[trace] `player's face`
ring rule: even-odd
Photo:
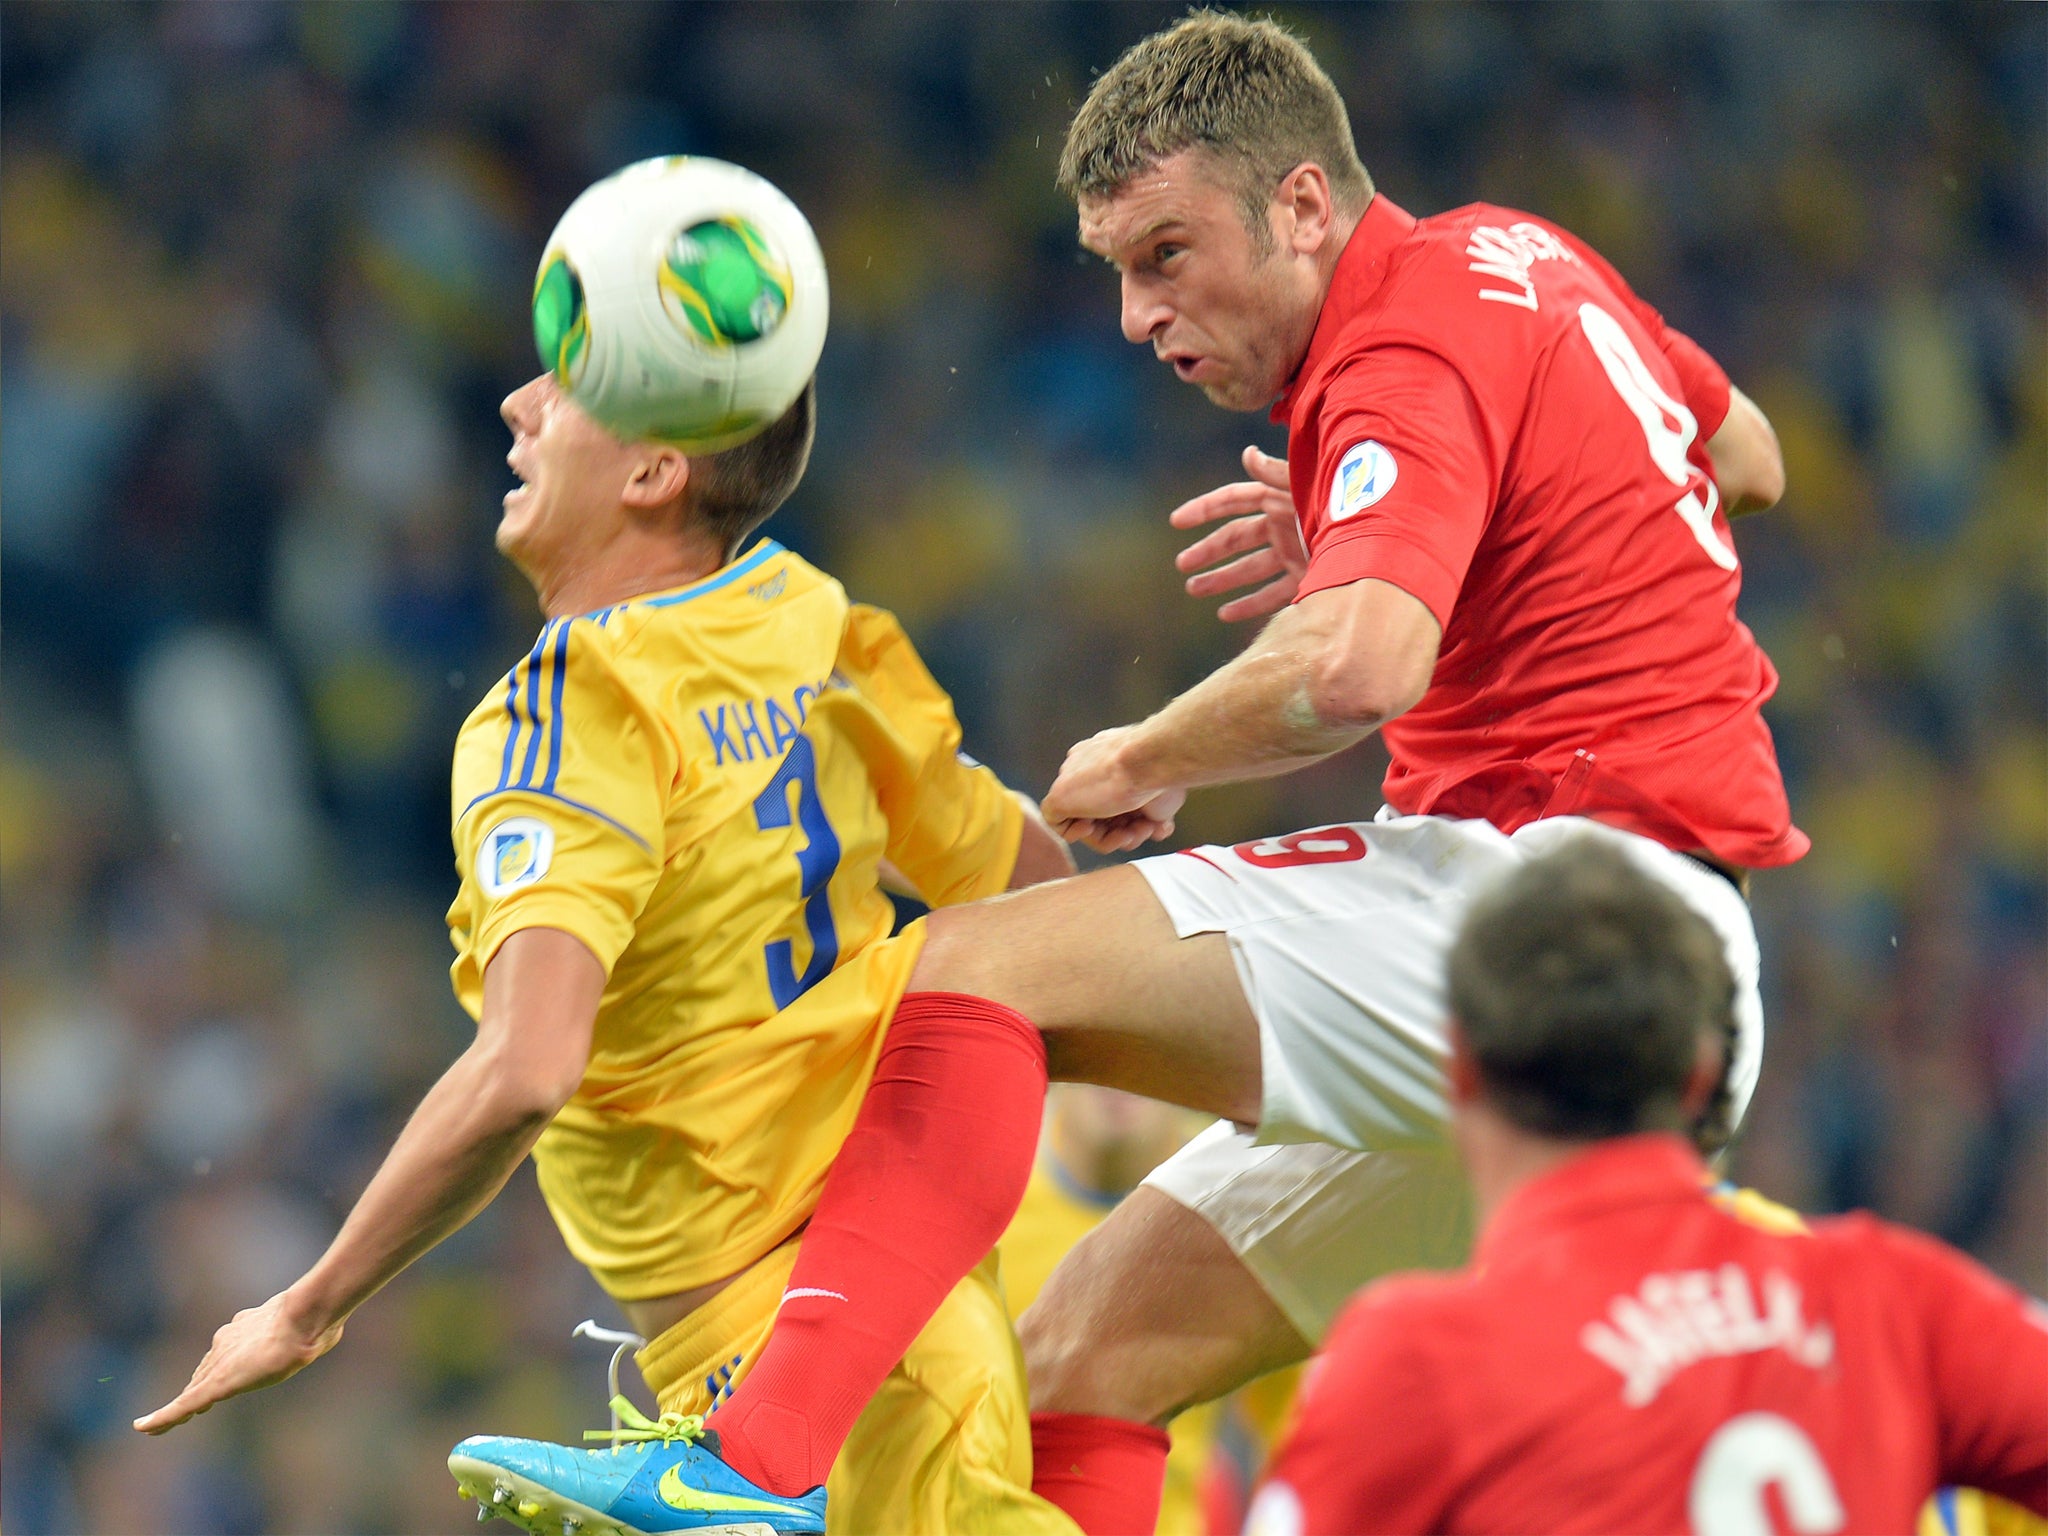
[[[1199,152],[1186,151],[1163,160],[1110,197],[1080,200],[1080,243],[1116,266],[1121,280],[1123,333],[1133,343],[1150,343],[1157,356],[1221,407],[1237,410],[1259,410],[1282,391],[1305,355],[1320,304],[1321,285],[1313,260],[1305,262],[1283,242],[1263,252],[1246,226],[1238,200]]]
[[[505,397],[500,413],[514,437],[506,460],[521,483],[503,497],[503,516],[496,535],[497,547],[532,578],[553,572],[576,559],[579,551],[601,540],[618,516],[618,491],[632,472],[633,450],[598,424],[559,388],[552,375],[542,374]]]

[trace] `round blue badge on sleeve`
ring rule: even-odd
[[[1392,452],[1375,440],[1365,440],[1350,448],[1341,458],[1334,476],[1328,503],[1327,521],[1334,522],[1345,520],[1372,506],[1389,492],[1397,480],[1398,468]]]
[[[552,857],[553,831],[547,824],[531,817],[514,817],[498,823],[485,834],[477,856],[476,880],[487,895],[494,898],[539,880],[547,871]]]

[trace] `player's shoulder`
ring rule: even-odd
[[[785,672],[815,681],[830,672],[850,605],[838,581],[772,540],[765,541],[705,579],[670,591],[648,594],[586,616],[577,629],[592,628],[594,644],[604,649],[624,687],[651,700],[687,703],[708,691],[716,693],[738,678],[752,679],[772,693]]]
[[[1432,276],[1472,287],[1465,279],[1500,275],[1487,269],[1497,267],[1524,268],[1545,261],[1581,266],[1580,243],[1558,224],[1526,210],[1477,201],[1419,219],[1409,241],[1417,266]]]
[[[688,649],[713,645],[737,632],[746,632],[794,607],[844,610],[847,600],[842,586],[832,577],[774,540],[764,539],[719,570],[690,584],[633,598],[583,617],[607,633],[617,654],[651,646]]]
[[[1715,1208],[1746,1226],[1777,1235],[1807,1235],[1812,1230],[1806,1218],[1793,1208],[1771,1199],[1755,1189],[1717,1179],[1705,1186],[1708,1200]]]
[[[1443,360],[1483,395],[1491,392],[1490,380],[1510,389],[1518,386],[1536,352],[1556,329],[1555,308],[1537,300],[1539,269],[1585,266],[1574,242],[1561,228],[1524,211],[1488,203],[1473,203],[1419,219],[1392,256],[1387,276],[1374,298],[1347,322],[1334,372],[1343,373],[1361,365],[1404,367],[1414,352],[1428,353]]]
[[[1831,1262],[1845,1272],[1875,1279],[1886,1274],[1899,1285],[1925,1294],[1942,1291],[1954,1286],[2010,1288],[1972,1258],[1929,1234],[1858,1211],[1814,1221],[1812,1232]]]
[[[891,611],[870,604],[850,602],[848,608],[842,645],[844,662],[849,666],[864,671],[888,668],[893,661],[916,659],[915,648],[900,621]]]

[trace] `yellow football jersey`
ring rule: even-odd
[[[546,624],[530,653],[472,713],[456,741],[452,807],[460,890],[449,912],[455,993],[473,1017],[481,1010],[483,971],[508,935],[530,926],[562,929],[586,943],[608,972],[584,1082],[535,1148],[541,1188],[570,1249],[621,1300],[660,1296],[729,1276],[769,1252],[806,1219],[864,1095],[886,1026],[922,944],[921,924],[892,939],[893,908],[876,881],[885,857],[933,905],[976,899],[1007,886],[1021,837],[1021,808],[990,772],[961,758],[954,711],[891,615],[850,602],[837,582],[769,540],[705,581]]]

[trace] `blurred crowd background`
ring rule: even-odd
[[[487,1216],[358,1315],[342,1348],[301,1380],[153,1442],[125,1426],[180,1385],[216,1324],[290,1280],[324,1243],[413,1102],[469,1028],[446,990],[447,762],[459,719],[531,642],[536,607],[490,546],[507,445],[496,402],[535,369],[527,300],[543,237],[587,181],[653,152],[706,151],[767,173],[810,213],[830,260],[834,308],[813,471],[769,531],[899,613],[959,702],[973,752],[1041,791],[1071,740],[1150,709],[1243,641],[1179,591],[1164,514],[1278,430],[1213,408],[1117,335],[1114,275],[1078,250],[1052,175],[1064,125],[1094,71],[1177,11],[1163,4],[7,4],[0,11],[0,594],[7,622],[0,748],[0,1126],[6,1428],[0,1518],[10,1532],[433,1531],[468,1523],[441,1466],[449,1443],[480,1429],[565,1436],[602,1421],[603,1353],[566,1335],[607,1303],[565,1257],[525,1172]],[[1762,403],[1783,437],[1791,489],[1779,509],[1739,525],[1744,613],[1784,675],[1771,717],[1812,857],[1756,882],[1772,1037],[1738,1175],[1810,1211],[1865,1205],[1947,1236],[2038,1291],[2048,1284],[2048,691],[2047,11],[2024,6],[1284,7],[1348,97],[1362,155],[1384,192],[1418,214],[1486,198],[1553,216],[1589,239]],[[1231,839],[1372,813],[1381,761],[1372,745],[1296,778],[1196,797],[1183,840]]]

